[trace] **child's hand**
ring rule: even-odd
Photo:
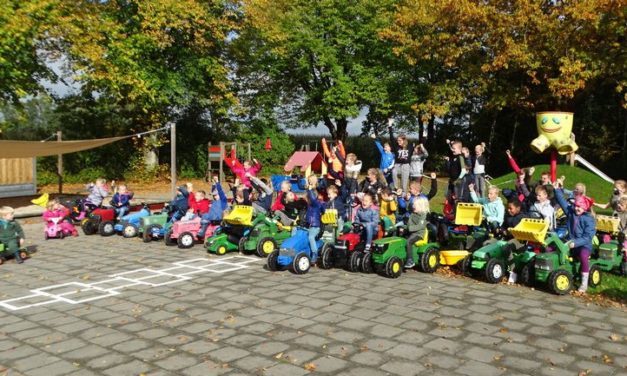
[[[394,124],[394,120],[393,118],[389,118],[388,121],[388,128],[392,128],[393,124]]]
[[[342,185],[342,182],[338,179],[335,180],[335,185],[340,186]]]
[[[400,188],[399,187],[396,191],[396,195],[399,196],[403,195],[402,194],[402,189]]]
[[[575,244],[574,241],[570,241],[567,243],[569,248],[571,249],[575,248]]]
[[[376,139],[376,135],[373,133],[369,136],[373,139]]]
[[[444,156],[443,159],[447,161],[449,161],[449,157],[448,156]]]
[[[246,172],[245,175],[245,176],[249,178],[253,175],[249,172]]]
[[[446,139],[446,143],[450,145],[450,143],[451,143],[449,139]]]
[[[530,176],[534,174],[533,173],[535,172],[535,167],[530,167],[529,170],[529,174]]]
[[[470,183],[468,186],[469,190],[472,192],[474,192],[474,183]]]
[[[236,186],[239,186],[240,184],[240,179],[238,178],[236,178],[234,182],[235,187]]]
[[[484,142],[479,143],[481,144],[482,147],[483,145],[484,149],[486,147],[486,143]]]
[[[215,184],[219,183],[219,177],[216,175],[215,174],[212,178],[212,180]]]
[[[507,156],[511,158],[511,152],[508,148],[505,152]]]
[[[24,245],[25,241],[25,239],[21,238],[20,237],[19,242],[20,247],[22,247]]]
[[[430,175],[430,178],[433,180],[435,180],[437,177],[436,173],[434,172],[433,171]]]

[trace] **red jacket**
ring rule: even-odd
[[[284,196],[284,192],[283,191],[279,191],[278,193],[275,201],[271,207],[271,210],[274,211],[281,211],[285,209],[285,207],[282,201]]]
[[[190,205],[190,209],[192,209],[194,213],[200,215],[208,213],[210,208],[210,201],[206,198],[203,199],[199,201],[194,200],[189,203]]]

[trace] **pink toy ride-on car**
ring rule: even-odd
[[[173,223],[170,229],[165,235],[164,240],[166,244],[172,246],[178,243],[178,247],[185,249],[193,247],[196,242],[198,234],[201,228],[201,217],[197,217],[190,220],[183,220]],[[213,233],[218,226],[214,226],[210,225],[207,229],[203,241],[214,234]]]

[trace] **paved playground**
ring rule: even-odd
[[[345,271],[313,269],[302,277],[286,272],[272,273],[264,269],[265,260],[243,255],[209,256],[199,245],[187,251],[165,246],[162,242],[145,244],[138,239],[104,238],[99,235],[44,241],[42,224],[24,225],[30,244],[38,245],[38,252],[20,266],[11,260],[0,267],[0,375],[225,375],[302,375],[310,373],[357,375],[627,375],[627,311],[587,304],[572,296],[559,297],[529,288],[487,284],[466,278],[410,272],[393,281],[376,275],[353,274]]]

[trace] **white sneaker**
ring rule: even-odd
[[[580,292],[584,293],[587,291],[588,285],[589,273],[582,273],[582,281],[577,291]]]
[[[516,273],[512,271],[509,275],[508,282],[506,283],[511,284],[515,284],[517,280],[517,275]]]

